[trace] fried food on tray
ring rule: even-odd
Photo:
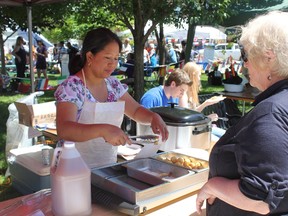
[[[186,156],[179,156],[175,155],[171,156],[168,155],[164,156],[159,156],[158,159],[163,160],[163,161],[175,164],[175,165],[190,169],[202,169],[206,168],[204,163],[206,163],[203,161],[192,157]]]

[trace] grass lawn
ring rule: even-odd
[[[14,197],[19,196],[18,192],[14,190],[11,186],[10,179],[5,178],[4,176],[7,168],[7,164],[5,155],[6,133],[6,122],[9,115],[8,107],[11,103],[29,94],[22,94],[11,92],[6,93],[0,93],[0,109],[1,117],[2,121],[0,121],[0,201],[6,200]],[[202,89],[200,94],[207,94],[222,91],[224,90],[223,86],[214,86],[208,85],[207,75],[202,74],[201,79],[202,85]],[[46,102],[54,100],[54,96],[53,95],[54,91],[45,91],[45,94],[38,98],[38,103]],[[57,80],[60,75],[49,74],[49,85],[56,86],[57,84]],[[146,91],[150,87],[152,87],[151,83],[148,83],[145,89]],[[242,108],[240,105],[240,111]]]

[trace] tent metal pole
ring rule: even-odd
[[[31,89],[31,93],[35,92],[34,72],[33,67],[34,66],[33,61],[33,51],[32,46],[33,48],[32,28],[32,6],[30,5],[27,6],[28,25],[28,29],[29,47],[29,57],[30,71]]]

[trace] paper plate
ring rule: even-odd
[[[139,153],[141,150],[141,146],[133,144],[129,145],[130,144],[127,144],[123,146],[118,146],[118,150],[117,154],[123,156],[121,155],[128,156],[135,155]]]

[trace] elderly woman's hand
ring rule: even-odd
[[[160,134],[162,138],[162,140],[163,142],[167,140],[169,135],[169,133],[167,127],[165,123],[159,114],[155,113],[154,112],[153,117],[151,123],[151,127],[153,132],[156,134]]]
[[[199,193],[197,194],[196,203],[196,209],[198,214],[200,215],[202,212],[202,207],[205,201],[206,201],[206,199],[211,206],[214,202],[216,198],[216,197],[212,195],[211,191],[209,190],[208,183],[206,183],[201,189]]]

